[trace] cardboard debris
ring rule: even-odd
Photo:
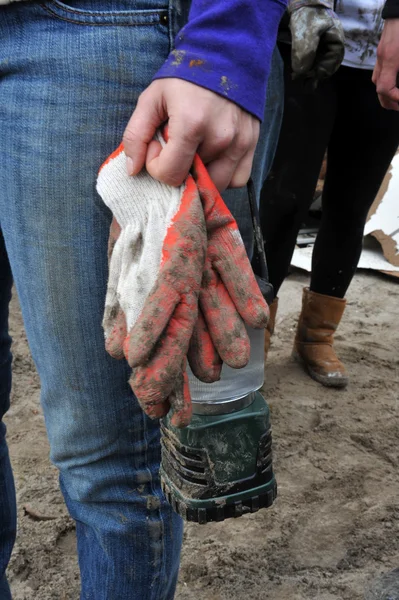
[[[362,252],[359,263],[358,268],[363,269],[369,269],[383,272],[395,277],[399,277],[399,266],[394,266],[387,261],[383,254],[380,246],[374,243],[370,244],[365,239],[365,246]],[[311,272],[311,261],[313,249],[313,245],[302,248],[296,248],[291,262],[292,266]]]
[[[371,234],[381,245],[383,253],[387,261],[396,267],[399,267],[399,150],[394,158],[380,189],[380,190],[371,208],[365,230],[365,235]]]
[[[376,270],[392,276],[399,278],[399,149],[398,149],[369,213],[365,229],[365,241],[358,268]],[[311,245],[295,249],[291,264],[296,267],[310,272],[313,247],[312,240],[308,239]],[[370,235],[379,243],[370,243]],[[297,242],[302,240],[299,235]]]

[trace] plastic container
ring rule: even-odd
[[[201,382],[196,378],[188,367],[188,372],[191,396],[195,412],[195,404],[217,404],[229,402],[245,397],[261,388],[264,381],[264,329],[258,330],[247,328],[251,346],[250,359],[246,367],[239,369],[233,369],[223,364],[221,375],[221,379],[217,382],[210,384]]]

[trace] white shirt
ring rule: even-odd
[[[385,0],[337,0],[336,8],[336,12],[343,26],[346,38],[345,49],[345,56],[342,64],[347,66],[373,70],[376,62],[376,52],[383,26],[383,20],[381,16]]]

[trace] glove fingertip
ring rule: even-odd
[[[170,409],[170,404],[166,401],[161,403],[150,405],[146,404],[144,405],[140,403],[141,407],[148,417],[153,420],[157,420],[162,418],[166,416]]]
[[[131,368],[136,368],[143,365],[147,362],[151,352],[151,348],[150,344],[144,346],[138,343],[133,343],[131,333],[126,338],[124,342],[124,354]]]
[[[105,348],[107,353],[113,358],[117,360],[120,360],[124,358],[124,355],[123,346],[121,346],[119,342],[115,342],[115,340],[108,338],[105,343]]]
[[[171,419],[171,425],[179,429],[187,427],[190,424],[192,416],[192,407],[190,402],[185,407],[178,411],[173,413]]]
[[[195,365],[190,362],[190,366],[193,373],[196,378],[201,382],[209,384],[214,383],[220,380],[221,376],[222,365],[223,363],[221,361],[220,365],[208,366],[207,365],[205,369],[200,367],[199,365]]]
[[[226,364],[232,368],[236,369],[240,369],[245,367],[248,363],[250,358],[250,344],[249,339],[238,339],[228,348],[228,352],[223,354],[223,359]]]

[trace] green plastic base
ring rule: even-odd
[[[255,393],[253,402],[250,406],[231,414],[213,416],[194,415],[192,422],[187,428],[180,430],[171,426],[167,418],[162,424],[162,453],[161,478],[165,494],[175,511],[187,520],[202,523],[213,521],[220,521],[230,517],[237,517],[272,505],[276,496],[277,488],[272,468],[271,435],[268,406],[260,393]]]
[[[162,477],[162,484],[163,490],[168,501],[171,505],[174,511],[187,521],[200,524],[204,524],[215,521],[220,522],[232,517],[237,518],[245,514],[257,512],[259,509],[271,507],[277,495],[277,486],[274,476],[271,482],[257,488],[252,488],[246,492],[234,494],[206,500],[197,500],[184,497],[178,491],[163,472]]]

